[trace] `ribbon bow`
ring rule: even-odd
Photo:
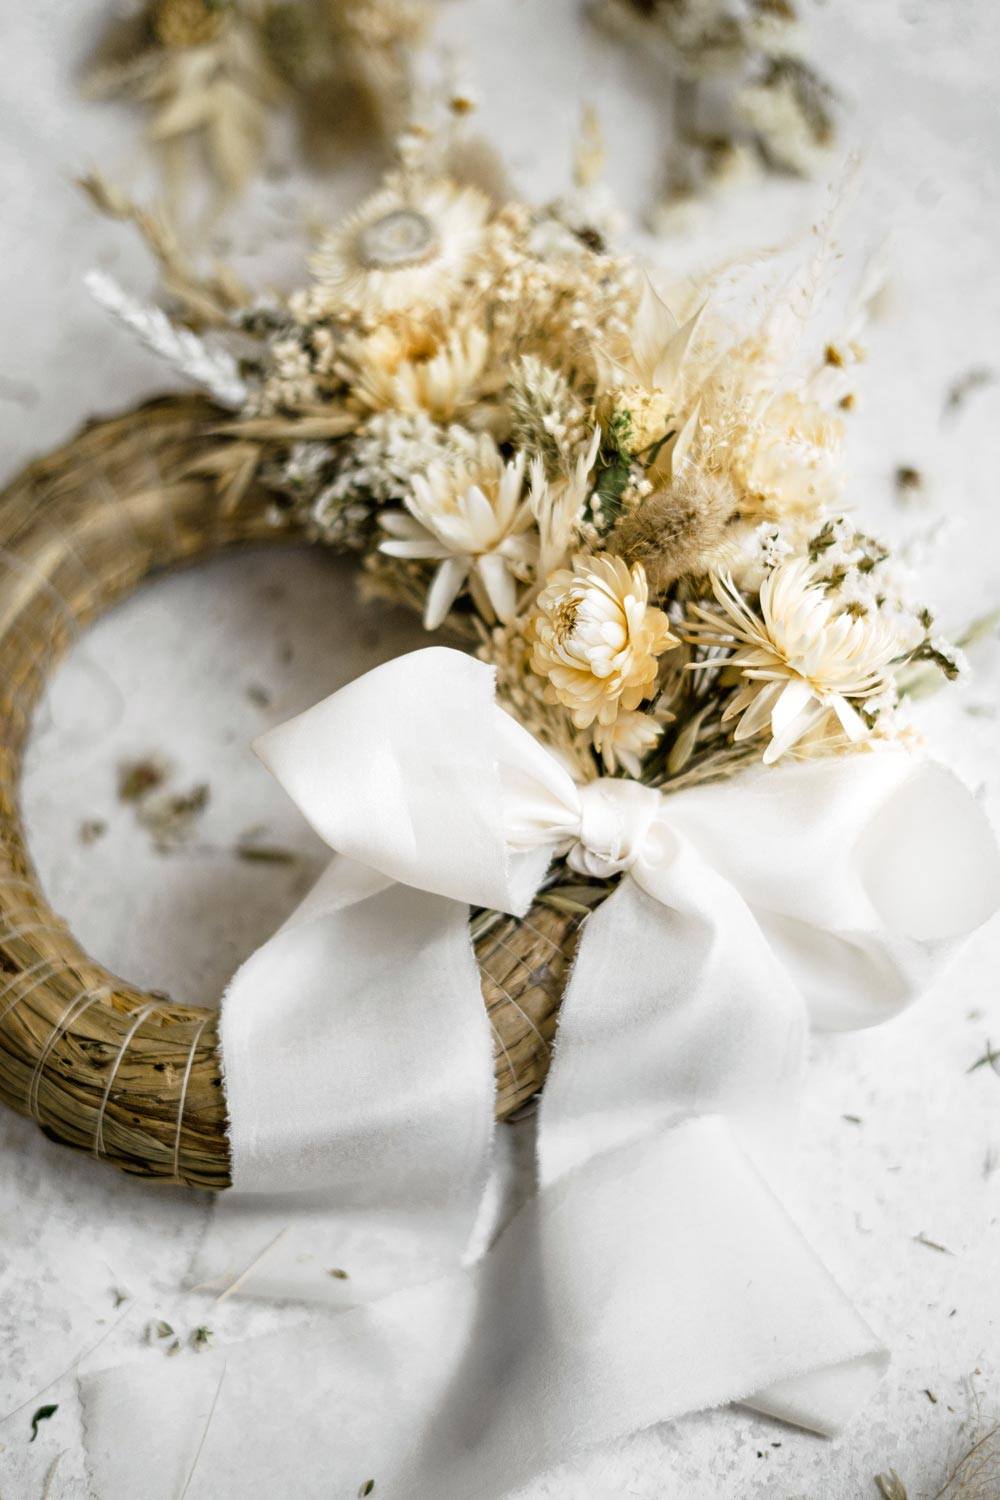
[[[541,1158],[543,1180],[590,1154],[597,1131],[609,1145],[665,1119],[719,1111],[755,1127],[781,1127],[780,1106],[798,1072],[807,1021],[828,1029],[873,1025],[902,1007],[927,980],[930,961],[996,909],[1000,880],[992,834],[977,805],[959,781],[942,767],[893,750],[770,767],[671,795],[618,778],[577,785],[562,763],[496,704],[490,668],[452,649],[428,648],[383,665],[257,742],[258,752],[327,844],[365,869],[341,870],[339,880],[368,894],[372,875],[472,905],[524,916],[555,853],[568,851],[570,866],[591,876],[626,872],[618,888],[587,921],[563,1008],[556,1054],[543,1099]]]
[[[927,980],[931,963],[996,907],[1000,887],[997,853],[981,810],[944,769],[893,751],[781,766],[670,794],[611,778],[578,786],[560,761],[496,706],[490,669],[454,651],[428,648],[379,668],[261,740],[257,749],[337,856],[304,905],[233,979],[221,1022],[235,1188],[218,1206],[213,1234],[223,1265],[254,1266],[254,1291],[339,1301],[392,1295],[344,1317],[226,1350],[227,1388],[198,1477],[206,1493],[274,1494],[294,1471],[302,1494],[324,1494],[372,1471],[388,1500],[492,1500],[585,1446],[734,1399],[823,1433],[838,1430],[884,1369],[885,1351],[830,1278],[761,1176],[796,1092],[807,1026],[866,1026],[897,1010]],[[538,1118],[539,1191],[475,1268],[452,1275],[483,1202],[491,1149],[493,1073],[489,1030],[469,935],[467,904],[524,914],[558,851],[579,871],[623,878],[584,925]],[[140,1385],[144,1432],[192,1431],[171,1405],[191,1392],[164,1372]],[[122,1472],[129,1444],[112,1444],[98,1464],[109,1498],[147,1492],[149,1476]],[[137,1380],[132,1369],[88,1395],[91,1431],[104,1431]],[[287,1420],[287,1391],[311,1393],[306,1420]],[[351,1267],[346,1282],[321,1274],[327,1265]],[[170,1466],[154,1464],[166,1500]],[[220,1270],[202,1257],[199,1278]]]

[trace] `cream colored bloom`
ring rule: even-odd
[[[405,512],[388,511],[379,518],[391,539],[380,543],[380,551],[395,557],[439,562],[427,599],[423,621],[427,629],[437,629],[462,591],[467,587],[481,615],[488,621],[511,621],[517,609],[517,580],[529,578],[537,553],[537,539],[530,535],[534,518],[524,492],[525,456],[522,452],[506,465],[493,440],[483,435],[473,456],[430,466],[424,475],[414,474]]]
[[[457,327],[449,331],[428,323],[399,319],[387,322],[367,335],[356,335],[345,340],[342,352],[345,374],[355,401],[372,411],[427,412],[435,421],[448,422],[473,401],[482,383],[489,357],[489,339],[483,330],[474,326]]]
[[[790,392],[767,399],[736,433],[731,458],[732,474],[759,513],[775,520],[794,515],[813,516],[824,506],[836,502],[845,480],[842,465],[843,425],[816,403]]]
[[[657,718],[638,710],[620,712],[613,724],[595,724],[593,731],[594,746],[602,758],[606,770],[613,775],[620,767],[636,780],[640,777],[642,760],[662,737],[665,723],[672,715],[668,714]]]
[[[844,610],[818,580],[815,568],[803,558],[774,567],[760,589],[760,616],[748,606],[729,577],[715,576],[712,587],[722,612],[698,604],[692,607],[696,619],[686,634],[696,645],[732,648],[725,665],[740,672],[741,684],[723,714],[723,722],[738,718],[734,739],[740,741],[769,730],[771,738],[762,758],[769,765],[807,738],[813,744],[844,734],[851,743],[864,739],[869,731],[855,704],[883,693],[891,687],[890,664],[907,650],[897,634],[876,613],[857,616]]]
[[[618,557],[602,555],[577,559],[575,571],[561,570],[553,574],[540,594],[532,625],[534,639],[531,667],[548,681],[551,696],[568,708],[577,727],[613,724],[621,710],[633,710],[652,693],[658,673],[658,656],[679,643],[671,632],[666,614],[648,603],[648,585],[642,566],[630,567]]]
[[[324,239],[311,265],[328,309],[343,308],[373,317],[388,313],[442,308],[452,302],[483,244],[484,228],[489,210],[488,199],[477,190],[444,180],[435,182],[402,179],[375,194]]]

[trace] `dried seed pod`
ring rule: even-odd
[[[685,464],[667,487],[656,492],[624,514],[608,537],[607,547],[630,564],[642,563],[653,593],[660,594],[685,574],[706,572],[726,551],[727,532],[739,517],[737,496],[730,482],[721,476],[706,476]]]

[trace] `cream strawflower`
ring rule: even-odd
[[[477,190],[444,180],[433,182],[404,178],[376,193],[323,240],[311,264],[326,310],[348,309],[373,317],[392,312],[443,308],[453,301],[482,244],[489,207],[487,198]]]
[[[390,556],[414,560],[434,560],[440,562],[426,600],[424,622],[426,629],[437,629],[467,585],[479,612],[488,621],[511,621],[517,610],[517,580],[529,578],[537,555],[537,538],[531,535],[534,519],[524,489],[526,458],[522,451],[506,465],[493,440],[483,435],[472,456],[429,466],[424,475],[414,474],[411,493],[405,500],[406,512],[389,511],[379,518],[390,539],[380,543],[380,550]]]
[[[489,341],[485,331],[473,326],[454,328],[450,332],[430,324],[398,319],[387,322],[369,334],[352,336],[344,341],[342,373],[348,382],[354,401],[371,411],[427,412],[435,421],[448,422],[473,401],[480,390],[489,356]]]
[[[583,729],[597,720],[600,725],[612,725],[622,710],[633,710],[653,693],[658,671],[658,655],[680,643],[671,633],[666,614],[648,603],[648,585],[642,565],[628,566],[621,558],[601,555],[577,559],[575,571],[561,570],[552,575],[539,596],[532,624],[534,639],[531,667],[548,681],[550,695],[568,709],[576,726]]]
[[[868,737],[869,730],[853,702],[867,700],[891,690],[890,664],[907,651],[898,634],[877,614],[856,615],[844,610],[818,579],[815,567],[802,558],[775,566],[760,588],[760,616],[749,607],[729,577],[715,576],[712,586],[722,613],[701,605],[691,606],[696,619],[686,634],[695,645],[732,648],[724,664],[739,671],[742,683],[724,712],[723,722],[739,717],[734,737],[738,742],[769,730],[771,738],[762,758],[770,765],[807,737],[813,745],[842,733],[853,743]]]

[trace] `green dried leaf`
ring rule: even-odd
[[[32,1435],[28,1442],[34,1442],[38,1434],[38,1429],[40,1422],[50,1419],[58,1410],[58,1404],[47,1404],[39,1407],[35,1412],[31,1420],[31,1427]]]
[[[245,861],[270,864],[289,865],[296,863],[298,856],[294,851],[277,846],[257,845],[250,843],[239,843],[234,850],[237,858]]]
[[[151,758],[145,758],[136,761],[123,763],[119,768],[118,783],[118,799],[123,802],[138,802],[161,785],[166,778],[167,772],[162,762]]]

